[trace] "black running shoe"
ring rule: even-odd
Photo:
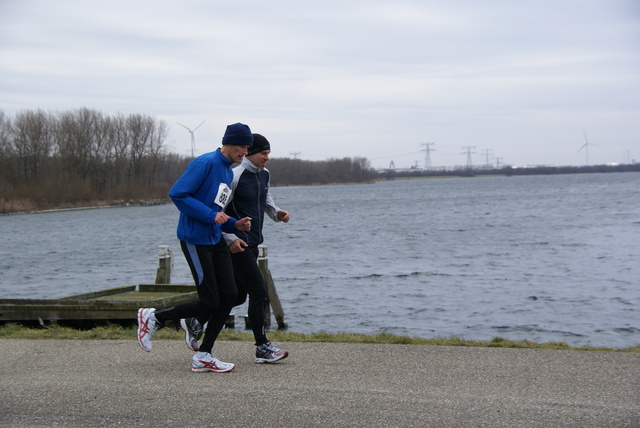
[[[264,344],[257,347],[256,352],[256,363],[272,363],[285,358],[288,356],[288,352],[284,350],[279,349],[273,346],[271,342],[268,342]]]
[[[203,332],[203,328],[196,318],[189,318],[187,319],[181,319],[180,324],[182,328],[185,332],[185,341],[188,347],[195,352],[199,352],[199,346],[198,341],[202,336]]]

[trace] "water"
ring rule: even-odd
[[[290,224],[268,222],[265,227],[270,268],[292,332],[354,332],[372,334],[381,332],[429,338],[456,336],[473,340],[489,340],[494,337],[541,342],[561,341],[574,345],[629,347],[640,343],[640,173],[415,180],[399,180],[366,185],[291,187],[271,189],[277,204],[293,214]],[[51,298],[131,284],[154,283],[158,245],[169,245],[175,253],[173,283],[193,283],[174,233],[178,214],[173,205],[100,209],[0,217],[0,231],[2,235],[0,297]],[[246,314],[246,305],[233,310],[238,315]]]

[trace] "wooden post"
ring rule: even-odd
[[[267,246],[260,245],[258,248],[259,249],[258,262],[259,267],[266,285],[267,293],[267,299],[265,303],[265,325],[270,327],[270,318],[271,312],[269,306],[273,309],[273,312],[277,322],[279,329],[286,329],[287,325],[284,319],[284,312],[277,293],[273,279],[268,268]]]
[[[159,266],[157,270],[155,284],[171,284],[172,253],[168,246],[159,246]]]

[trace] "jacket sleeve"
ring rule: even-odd
[[[195,160],[190,163],[187,169],[170,190],[169,195],[178,209],[185,214],[203,223],[213,224],[218,210],[213,209],[194,197],[200,187],[207,176],[208,173],[206,164]]]
[[[233,177],[230,185],[231,193],[225,211],[228,214],[230,214],[228,208],[231,207],[234,194],[238,184],[239,179],[244,169],[241,164],[233,168]],[[229,245],[236,238],[229,240],[236,235],[234,235],[236,218],[231,217],[227,223],[221,225],[221,229],[223,233],[223,236]]]
[[[270,190],[268,194],[267,192],[267,203],[264,208],[264,212],[268,215],[270,219],[277,222],[278,221],[278,211],[281,211],[280,210],[273,201],[273,198],[271,197],[271,193]]]
[[[231,245],[235,240],[240,239],[233,233],[229,233],[223,232],[223,237],[228,245]]]
[[[232,233],[235,229],[235,224],[238,220],[232,217],[231,217],[225,223],[221,224],[221,229],[223,233]]]
[[[270,178],[269,176],[268,186],[268,190],[266,199],[265,212],[271,219],[277,222],[279,221],[277,217],[277,212],[281,210],[275,204],[270,192]]]

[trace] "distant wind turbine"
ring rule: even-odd
[[[195,140],[194,133],[206,120],[202,122],[197,126],[197,127],[192,130],[186,126],[179,123],[178,124],[188,130],[191,136],[191,156],[195,158]]]
[[[589,163],[589,146],[592,145],[598,147],[600,146],[588,142],[586,131],[584,130],[583,130],[585,140],[585,144],[576,152],[580,152],[583,149],[585,149],[586,159],[586,164],[588,167]]]

